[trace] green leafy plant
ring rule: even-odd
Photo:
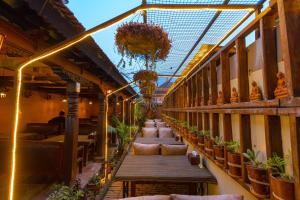
[[[263,166],[262,162],[258,161],[258,157],[260,153],[260,151],[255,152],[254,150],[248,149],[247,150],[247,151],[243,153],[243,156],[247,158],[251,163],[253,167],[263,167],[264,165]]]
[[[194,126],[192,126],[188,128],[191,133],[196,134],[197,134],[198,130],[198,128]]]
[[[224,145],[224,141],[222,137],[216,136],[214,140],[215,144],[218,146],[223,146]]]
[[[237,141],[228,141],[230,142],[226,142],[226,146],[228,151],[232,153],[238,153],[240,149],[240,143]]]
[[[202,136],[206,137],[210,137],[210,131],[208,130],[203,130],[202,132]]]
[[[130,127],[131,133],[135,134],[138,133],[139,127],[137,126],[132,126]]]
[[[181,122],[181,126],[184,128],[188,128],[189,127],[188,123],[184,121],[185,122]]]
[[[100,179],[101,179],[99,175],[97,173],[95,174],[91,177],[90,178],[88,182],[88,184],[99,185],[100,183]]]
[[[78,200],[84,197],[84,193],[82,190],[78,189],[77,188],[73,186],[74,187],[65,186],[67,185],[58,184],[53,186],[53,190],[51,194],[48,196],[47,200]]]
[[[285,172],[286,160],[283,158],[282,158],[275,153],[274,153],[272,157],[268,159],[265,165],[266,168],[268,169],[272,169],[273,171],[274,172],[279,174],[282,179],[289,180],[293,180],[293,177]]]
[[[118,150],[119,152],[123,152],[123,151],[128,144],[130,140],[129,135],[130,131],[130,127],[128,126],[124,123],[120,121],[117,117],[113,117],[113,121],[116,126],[116,129],[119,143],[118,146]]]

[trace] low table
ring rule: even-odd
[[[88,159],[88,154],[89,148],[91,145],[95,145],[95,141],[94,139],[90,139],[88,135],[78,135],[78,145],[83,145],[84,147],[83,164],[85,167]],[[51,137],[41,141],[45,142],[53,142],[64,143],[64,140],[65,136],[63,135],[56,135],[58,136]]]
[[[216,178],[212,175],[208,169],[204,168],[200,168],[196,165],[191,165],[188,160],[187,156],[160,156],[162,155],[147,156],[127,155],[124,160],[120,167],[115,176],[115,181],[123,181],[123,197],[127,197],[129,192],[129,182],[131,182],[131,192],[132,196],[135,196],[135,183],[166,183],[187,184],[190,186],[193,186],[193,189],[190,188],[190,193],[195,193],[196,184],[200,184],[202,195],[204,191],[203,188],[203,183],[217,183]]]
[[[159,144],[176,145],[182,145],[185,144],[180,141],[176,141],[175,138],[151,138],[137,137],[135,141],[136,143],[149,144]]]

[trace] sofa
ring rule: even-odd
[[[170,195],[161,195],[149,196],[131,197],[123,199],[124,200],[243,200],[243,196],[239,195],[216,195],[206,196],[202,196],[184,195],[172,194]]]

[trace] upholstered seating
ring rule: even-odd
[[[146,127],[142,128],[142,136],[146,138],[153,138],[157,137],[157,128],[153,128],[155,127],[149,128]]]
[[[126,198],[123,200],[243,200],[243,196],[239,195],[220,195],[202,196],[183,195],[181,195],[173,194],[169,196],[165,195],[146,196],[134,197]]]
[[[163,128],[159,128],[158,131],[159,138],[170,138],[174,137],[173,133],[171,128],[161,127]]]
[[[149,121],[146,121],[145,123],[145,127],[155,127],[155,122],[151,121],[153,122]]]
[[[188,147],[187,145],[168,145],[164,144],[162,145],[161,146],[161,155],[165,156],[178,155],[186,155]]]
[[[203,196],[199,196],[185,195],[181,195],[173,194],[171,195],[170,195],[172,200],[243,200],[243,196],[239,195],[219,195]]]
[[[159,155],[159,153],[160,145],[158,144],[145,144],[137,143],[133,143],[133,147],[134,155]]]
[[[156,125],[157,128],[166,127],[166,122],[157,122]]]
[[[161,122],[163,120],[161,119],[154,119],[155,122]]]

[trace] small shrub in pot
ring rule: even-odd
[[[224,142],[222,137],[216,136],[214,140],[214,144],[215,143],[213,147],[214,151],[215,158],[216,162],[216,164],[220,166],[224,166]]]
[[[227,156],[228,171],[229,175],[235,178],[237,178],[241,177],[241,156],[239,151],[240,147],[240,143],[237,141],[228,141],[230,142],[226,142]]]

